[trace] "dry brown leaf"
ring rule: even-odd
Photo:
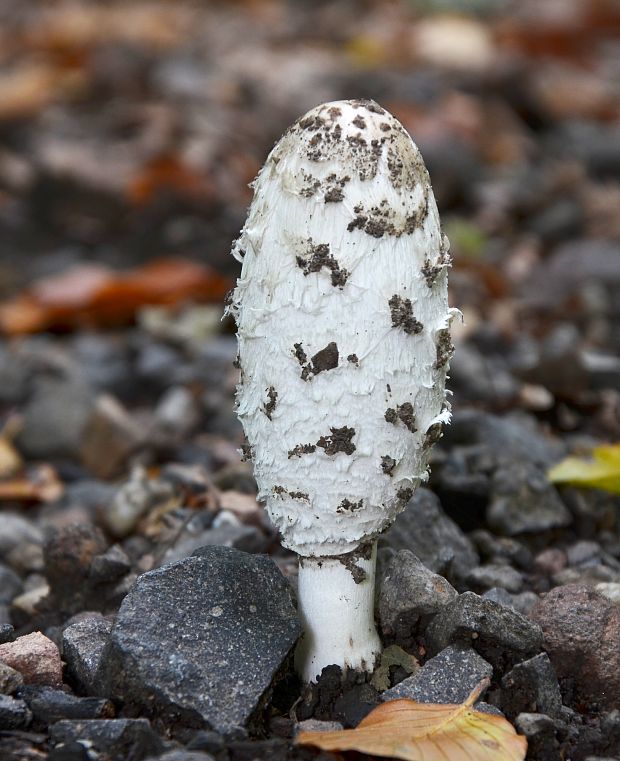
[[[26,473],[22,476],[0,481],[0,502],[53,502],[59,499],[65,489],[53,466],[42,464],[28,469]]]
[[[22,462],[21,457],[7,437],[0,435],[0,478],[7,478],[12,476],[20,470],[22,466]]]
[[[221,301],[230,286],[229,281],[209,267],[185,259],[160,259],[134,270],[118,273],[98,265],[80,265],[58,275],[43,279],[15,298],[0,305],[0,331],[10,335],[26,334],[52,329],[71,329],[82,325],[95,326],[122,325],[132,321],[138,309],[147,305],[172,305],[185,301]]]
[[[353,750],[368,754],[411,761],[496,761],[523,761],[527,748],[527,739],[518,735],[510,723],[502,717],[476,711],[471,707],[488,681],[484,680],[462,705],[426,704],[404,699],[384,703],[373,710],[355,729],[330,732],[301,732],[297,738],[297,744],[312,745],[328,751],[342,751]]]
[[[0,75],[0,120],[20,119],[34,115],[60,95],[64,94],[78,84],[78,78],[74,73],[37,63],[27,63]]]

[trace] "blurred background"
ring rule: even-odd
[[[252,495],[252,475],[236,453],[242,436],[232,408],[235,344],[233,325],[221,321],[224,297],[239,271],[228,251],[242,224],[252,195],[249,185],[276,139],[292,121],[319,102],[343,98],[374,98],[399,118],[423,151],[452,250],[451,301],[464,312],[464,324],[455,328],[456,353],[451,371],[455,410],[469,406],[520,419],[567,438],[571,448],[619,438],[620,339],[620,3],[616,0],[379,0],[190,2],[21,2],[2,0],[0,7],[0,424],[0,495],[5,505],[56,500],[74,483],[104,483],[128,475],[133,464],[154,469],[171,462],[203,466],[229,488]],[[91,505],[84,496],[61,519]]]

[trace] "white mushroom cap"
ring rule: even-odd
[[[323,104],[299,119],[276,144],[254,184],[255,194],[248,219],[232,253],[244,263],[230,307],[237,321],[241,378],[237,393],[237,411],[245,431],[260,493],[285,545],[303,556],[327,556],[348,553],[386,529],[407,503],[414,489],[426,476],[429,449],[449,415],[444,388],[451,347],[448,329],[452,315],[447,298],[447,240],[442,236],[437,208],[420,152],[399,122],[373,101],[355,100]]]

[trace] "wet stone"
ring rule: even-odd
[[[291,652],[299,634],[299,623],[288,584],[268,557],[249,555],[230,548],[210,547],[199,557],[191,557],[142,575],[121,605],[99,672],[109,694],[130,705],[157,715],[164,721],[225,731],[232,726],[258,723],[263,699],[269,691],[273,679]]]
[[[462,645],[451,645],[429,660],[424,665],[416,674],[406,679],[382,694],[382,700],[387,701],[404,698],[426,703],[439,703],[456,704],[464,702],[477,685],[484,679],[492,675],[493,667],[472,649]]]
[[[103,757],[108,757],[116,761],[127,759],[134,761],[142,761],[150,755],[160,755],[165,749],[163,741],[152,729],[148,720],[140,717],[140,719],[76,720],[62,720],[53,725],[50,730],[50,743],[56,751],[62,746],[77,742]]]
[[[500,673],[520,661],[537,654],[542,650],[543,639],[540,627],[516,611],[481,597],[471,592],[465,592],[455,600],[447,604],[435,617],[426,631],[426,638],[432,652],[437,652],[452,644],[458,643],[469,644]]]

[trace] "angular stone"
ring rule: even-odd
[[[492,675],[493,667],[469,647],[461,645],[451,645],[429,660],[424,665],[417,673],[384,692],[381,697],[383,701],[405,698],[425,703],[437,703],[458,704],[463,702],[482,680]]]
[[[505,607],[511,608],[520,613],[527,616],[534,605],[538,602],[539,598],[533,591],[526,591],[519,594],[512,594],[501,588],[494,587],[483,594],[483,598],[496,602]]]
[[[23,586],[21,580],[14,571],[4,565],[0,565],[0,604],[10,604],[14,598],[20,594],[23,590]]]
[[[490,564],[486,564],[473,569],[468,573],[465,580],[468,586],[474,591],[481,592],[497,587],[504,589],[509,592],[514,593],[520,592],[523,586],[523,577],[520,572],[508,565]]]
[[[542,649],[542,633],[540,627],[514,610],[478,596],[471,592],[465,592],[438,612],[426,631],[426,638],[432,652],[437,653],[452,643],[463,643],[472,645],[483,658],[491,663],[498,672],[502,673],[513,664],[539,653]]]
[[[27,686],[21,691],[20,696],[28,705],[36,722],[45,726],[64,719],[108,719],[114,717],[115,711],[112,702],[104,698],[88,697],[79,697],[63,691],[47,687]]]
[[[165,749],[164,741],[152,730],[148,719],[131,719],[63,720],[50,727],[50,741],[55,750],[73,743],[78,742],[100,756],[117,760],[131,759],[131,761],[142,761],[150,755],[159,756]]]
[[[554,718],[559,718],[562,706],[562,700],[558,681],[549,657],[545,652],[518,664],[502,678],[501,703],[503,711],[509,718],[514,719],[519,713],[542,713]]]
[[[62,640],[62,652],[66,665],[67,676],[78,692],[88,695],[95,695],[99,692],[96,677],[100,664],[102,655],[110,634],[112,625],[108,620],[101,618],[91,618],[71,625],[63,631]]]
[[[249,555],[230,548],[213,547],[201,557],[191,557],[142,575],[122,603],[100,666],[99,674],[109,694],[127,704],[158,714],[162,720],[225,731],[231,727],[252,724],[259,719],[263,699],[299,637],[300,627],[289,586],[269,557]]]
[[[7,695],[0,695],[0,730],[8,730],[23,729],[29,725],[32,719],[32,715],[28,708],[27,704],[22,700],[16,699]]]
[[[515,725],[518,732],[526,736],[528,743],[528,758],[533,760],[561,761],[560,747],[556,735],[556,726],[553,719],[543,714],[535,713],[520,713],[515,720]]]
[[[0,694],[10,695],[14,693],[17,689],[23,685],[23,677],[19,672],[9,666],[5,663],[0,661]]]
[[[478,555],[472,543],[452,519],[446,515],[437,496],[427,489],[417,489],[404,512],[399,515],[393,525],[380,539],[380,544],[396,550],[407,549],[417,556],[424,565],[432,571],[444,574],[451,578],[463,578],[470,569],[479,563]]]
[[[490,500],[487,510],[487,520],[490,527],[499,533],[509,536],[514,536],[519,534],[537,532],[569,525],[572,520],[570,513],[557,492],[547,478],[543,469],[536,465],[525,461],[515,461],[496,469],[492,480]]]
[[[426,620],[458,595],[455,589],[442,577],[432,572],[409,550],[400,550],[389,562],[381,584],[379,599],[379,617],[383,631],[392,635],[399,641],[405,641],[413,636],[421,620]]]
[[[35,632],[18,638],[14,641],[0,645],[0,660],[21,673],[26,684],[36,684],[54,686],[59,686],[62,682],[62,664],[57,646],[40,632]]]
[[[565,700],[570,703],[593,702],[603,705],[610,710],[620,707],[620,607],[590,588],[579,584],[571,584],[552,590],[536,604],[530,613],[531,619],[539,624],[543,630],[545,648],[558,676]]]

